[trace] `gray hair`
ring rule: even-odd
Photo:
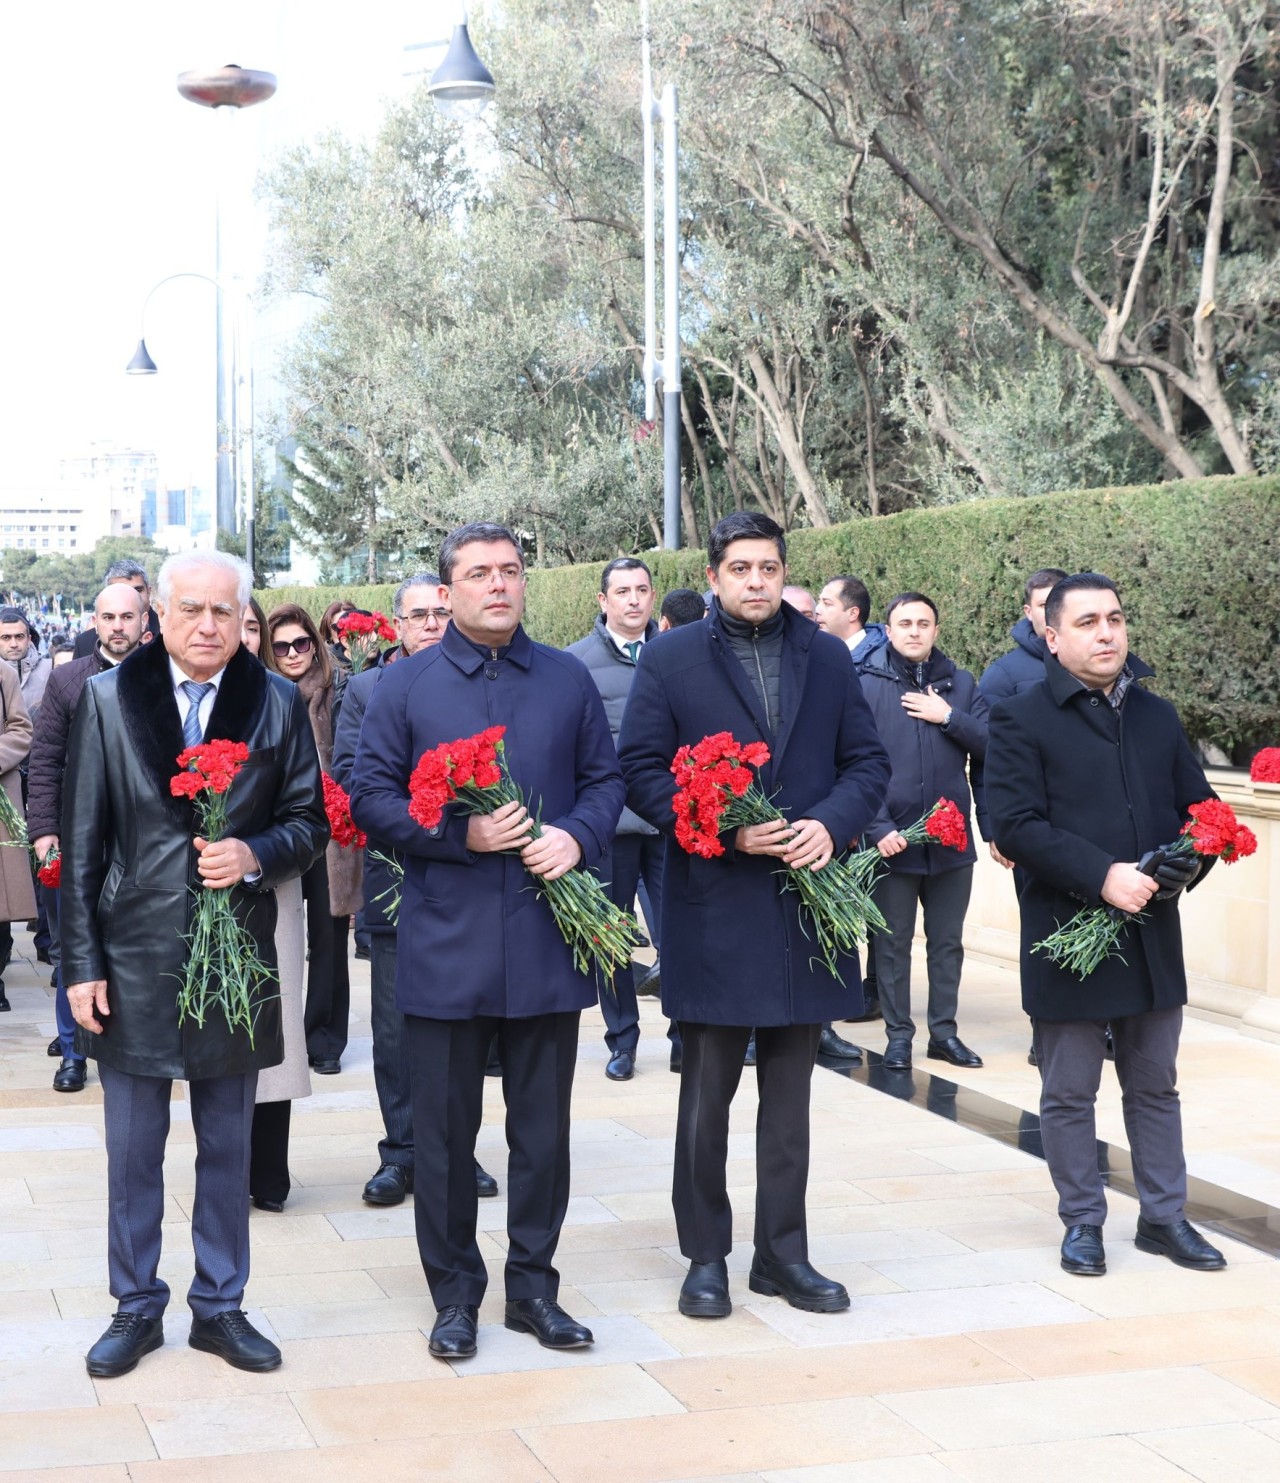
[[[412,574],[403,581],[396,590],[393,602],[393,615],[397,617],[404,616],[401,611],[402,605],[407,592],[414,587],[423,586],[429,586],[438,587],[442,585],[440,576],[434,572],[423,570]]]
[[[150,583],[145,568],[136,561],[129,558],[122,558],[112,563],[104,575],[104,585],[108,585],[121,580],[130,580],[139,576],[146,583]]]
[[[158,600],[167,607],[171,598],[174,578],[180,573],[202,567],[211,567],[235,573],[237,580],[237,601],[241,608],[247,607],[252,591],[253,575],[247,563],[240,558],[226,552],[210,550],[193,550],[171,556],[161,565],[157,579]]]

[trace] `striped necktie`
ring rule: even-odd
[[[203,731],[199,716],[199,707],[205,695],[215,688],[213,684],[187,680],[181,683],[181,688],[188,697],[189,705],[183,728],[184,745],[188,748],[197,746],[203,741]]]

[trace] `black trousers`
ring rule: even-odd
[[[258,1199],[285,1202],[291,1189],[288,1167],[288,1151],[291,1109],[291,1100],[286,1100],[257,1103],[254,1108],[251,1134],[249,1188],[251,1196]]]
[[[725,1258],[732,1248],[732,1212],[727,1191],[726,1168],[730,1105],[738,1087],[751,1028],[680,1021],[683,1055],[674,1161],[673,1204],[681,1252],[691,1262],[705,1263]],[[810,1085],[821,1028],[820,1024],[755,1028],[759,1103],[756,1130],[756,1174],[755,1249],[760,1255],[787,1264],[808,1260],[805,1202],[810,1150],[809,1109]]]
[[[480,1305],[487,1286],[487,1271],[476,1240],[477,1198],[474,1161],[476,1137],[482,1118],[484,1072],[490,1044],[496,1033],[506,1105],[508,1232],[505,1289],[507,1300],[558,1297],[559,1274],[552,1264],[568,1202],[570,1182],[569,1125],[580,1011],[513,1019],[487,1016],[455,1021],[405,1016],[412,1087],[416,1233],[424,1271],[437,1309],[454,1304]]]
[[[633,907],[642,877],[655,910],[661,898],[665,847],[663,836],[630,833],[616,835],[610,852],[596,869],[606,887],[610,900],[630,912]],[[626,1053],[635,1056],[640,1033],[634,969],[629,963],[613,974],[611,994],[607,985],[601,984],[599,998],[606,1029],[605,1039],[611,1054]],[[659,925],[656,917],[647,919],[649,934],[655,945],[658,941]]]
[[[308,967],[304,1019],[308,1055],[311,1060],[341,1057],[347,1045],[350,1013],[350,988],[348,954],[349,918],[331,916],[326,860],[322,856],[301,876],[306,912]]]

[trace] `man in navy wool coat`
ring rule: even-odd
[[[361,732],[351,790],[352,813],[361,828],[406,856],[399,920],[395,1002],[406,1018],[415,1141],[415,1214],[419,1250],[438,1316],[429,1341],[432,1355],[452,1360],[475,1354],[477,1314],[488,1280],[476,1237],[477,1198],[474,1159],[488,1049],[496,1032],[502,1065],[509,1151],[505,1327],[532,1333],[548,1348],[590,1345],[593,1335],[558,1307],[559,1275],[552,1263],[569,1197],[569,1112],[581,1010],[596,1001],[595,979],[579,972],[531,875],[550,880],[600,860],[609,848],[623,804],[624,788],[600,695],[582,661],[532,641],[521,626],[526,580],[520,547],[506,527],[485,523],[462,526],[445,538],[439,567],[454,618],[440,643],[394,665],[373,693]],[[447,805],[438,827],[424,829],[408,816],[408,778],[424,751],[495,725],[505,726],[505,756],[513,779],[539,810],[543,834],[531,841],[531,815],[517,802],[480,817]]]
[[[725,1317],[731,1310],[725,1259],[732,1245],[732,1216],[726,1186],[728,1121],[751,1029],[756,1030],[758,1088],[756,1224],[750,1288],[813,1312],[836,1312],[850,1306],[846,1288],[816,1272],[808,1260],[805,1202],[809,1156],[809,1088],[822,1023],[861,1012],[861,981],[856,956],[839,960],[839,979],[825,969],[800,915],[797,895],[778,878],[789,869],[819,868],[867,828],[885,794],[891,770],[845,646],[784,603],[785,543],[781,527],[762,514],[734,513],[711,532],[707,573],[715,598],[707,621],[673,631],[643,649],[623,720],[619,749],[631,808],[668,836],[660,919],[663,1009],[680,1023],[684,1052],[676,1138],[673,1201],[681,1250],[691,1264],[678,1303],[686,1317]],[[678,748],[727,729],[740,742],[764,740],[771,750],[759,782],[787,819],[722,834],[726,852],[713,860],[690,856],[675,844],[671,763]]]

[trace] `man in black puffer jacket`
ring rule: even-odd
[[[914,1027],[910,1012],[911,947],[918,903],[923,906],[928,963],[928,1056],[966,1067],[981,1067],[982,1061],[957,1036],[956,1013],[963,954],[962,933],[976,855],[970,837],[963,852],[936,844],[910,845],[900,830],[915,822],[942,797],[956,804],[970,828],[970,789],[966,763],[978,779],[987,741],[987,706],[973,678],[934,646],[939,624],[936,604],[922,593],[908,592],[893,599],[885,617],[890,641],[857,667],[863,690],[894,768],[887,797],[867,832],[889,868],[873,892],[889,930],[876,938],[875,953],[879,992],[888,1038],[883,1064],[890,1069],[910,1068]]]

